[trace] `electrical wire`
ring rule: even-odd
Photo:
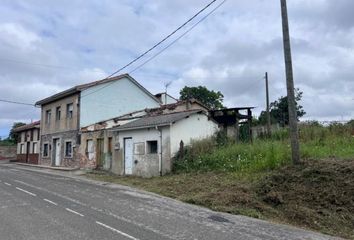
[[[43,67],[48,68],[66,69],[71,70],[78,70],[81,68],[75,67],[65,66],[53,65],[38,63],[32,63],[19,60],[12,59],[6,58],[0,58],[0,61],[9,62],[19,64],[35,66]],[[95,72],[101,72],[103,71],[93,69],[90,71]]]
[[[218,0],[213,0],[195,14],[180,26],[165,37],[157,43],[140,55],[133,60],[128,63],[111,74],[105,78],[103,80],[107,79],[111,77],[120,72],[134,63],[146,55],[154,49],[160,45],[173,35],[184,27],[199,15],[208,8],[215,2]],[[101,90],[109,86],[114,83],[110,83],[106,85],[94,91],[93,91],[81,96],[81,98],[85,97],[96,92]]]
[[[0,99],[0,102],[4,102],[9,103],[23,105],[31,106],[35,107],[35,105],[33,104],[21,102],[13,101],[4,99]]]
[[[189,33],[191,31],[198,25],[212,14],[226,2],[228,0],[224,0],[219,4],[211,11],[197,22],[193,25],[186,31],[173,41],[165,47],[155,54],[148,59],[146,61],[139,65],[131,71],[128,73],[130,74],[134,72],[158,56],[181,39],[183,37]]]

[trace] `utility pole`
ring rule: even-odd
[[[271,124],[270,117],[269,100],[269,95],[268,78],[268,72],[266,72],[265,75],[266,94],[266,105],[267,121],[267,134],[269,138],[271,135]]]
[[[288,100],[289,122],[289,126],[291,142],[292,156],[292,160],[294,164],[300,164],[300,153],[299,140],[297,120],[297,116],[295,100],[294,86],[293,75],[292,62],[290,40],[288,17],[286,0],[280,0],[281,4],[282,24],[283,36],[284,54],[286,74],[287,96]]]

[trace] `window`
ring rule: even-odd
[[[61,118],[61,108],[59,105],[56,109],[56,121],[59,121]]]
[[[46,124],[50,124],[51,118],[51,110],[47,110],[46,113],[45,122]]]
[[[158,142],[156,141],[147,141],[147,153],[152,154],[153,154],[157,153],[158,149]]]
[[[71,104],[67,104],[66,115],[66,116],[68,119],[72,119],[73,117],[73,103],[69,103]]]
[[[37,142],[33,142],[33,153],[36,154],[38,153],[37,144]]]
[[[86,153],[89,160],[93,160],[94,156],[94,149],[93,140],[91,139],[89,140],[87,140],[86,147]]]
[[[47,143],[46,142],[43,146],[43,157],[48,157],[49,153],[49,144]]]
[[[72,143],[71,141],[67,141],[66,143],[65,141],[65,157],[72,157]]]
[[[23,154],[24,152],[24,144],[20,144],[20,154]]]

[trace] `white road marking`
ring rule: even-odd
[[[11,186],[11,184],[6,182],[3,183],[6,185]]]
[[[58,204],[52,201],[47,199],[42,199],[45,201],[52,204],[57,206]]]
[[[68,208],[65,208],[66,210],[70,212],[78,215],[82,217],[84,217],[84,215],[73,210]]]
[[[22,184],[27,184],[25,182],[17,180],[14,180],[14,181]]]
[[[97,224],[102,226],[110,230],[120,234],[130,239],[136,240],[140,240],[136,238],[123,232],[118,230],[103,223],[96,221]]]
[[[15,188],[17,189],[28,194],[34,196],[38,196],[35,194],[30,192],[18,187]]]

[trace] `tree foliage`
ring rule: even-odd
[[[270,104],[270,114],[271,122],[272,124],[277,123],[282,124],[280,125],[284,126],[289,124],[288,99],[287,96],[283,97],[283,96],[277,100],[271,103]],[[306,113],[303,108],[298,102],[301,100],[303,93],[298,88],[296,89],[295,90],[295,99],[297,115],[297,119],[300,120],[298,119],[306,114]],[[266,111],[262,111],[259,118],[259,124],[264,125],[266,124],[267,120],[267,115]]]
[[[16,142],[18,141],[19,134],[15,132],[14,131],[15,128],[26,125],[25,123],[21,122],[15,122],[12,127],[10,131],[10,132],[8,140],[15,143]]]
[[[219,91],[208,90],[205,86],[191,87],[189,87],[185,86],[180,92],[180,99],[183,100],[194,98],[198,100],[206,106],[210,108],[211,109],[220,109],[224,107],[223,104],[223,98],[224,98],[223,94]]]

